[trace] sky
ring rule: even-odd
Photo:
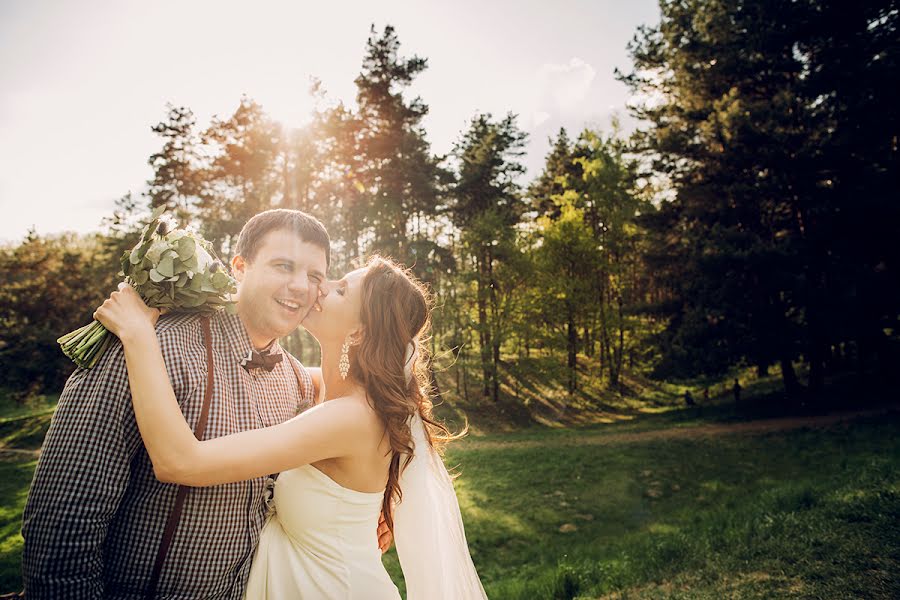
[[[192,108],[202,128],[215,116],[228,118],[244,93],[260,103],[273,118],[289,126],[306,123],[314,104],[308,93],[311,76],[320,79],[330,99],[351,104],[370,26],[394,25],[401,43],[400,55],[428,58],[428,68],[412,85],[408,97],[419,95],[431,109],[424,123],[434,153],[448,153],[476,112],[519,115],[519,126],[530,134],[525,163],[529,180],[540,171],[550,139],[564,125],[574,137],[587,125],[609,131],[611,114],[619,114],[626,129],[634,125],[626,113],[627,89],[614,78],[614,69],[631,70],[626,47],[639,25],[659,22],[657,0],[509,1],[476,0],[389,2],[346,0],[341,2],[164,0],[155,2],[81,0],[77,2],[0,0],[0,241],[19,241],[32,226],[41,234],[98,230],[102,218],[111,214],[115,200],[129,191],[140,195],[152,173],[146,159],[162,145],[150,127],[166,117],[166,103]]]

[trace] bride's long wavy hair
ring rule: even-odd
[[[388,258],[373,256],[366,262],[367,272],[362,281],[361,313],[362,339],[350,348],[350,375],[364,387],[370,404],[383,420],[390,443],[391,458],[388,481],[383,499],[383,511],[387,525],[393,531],[392,501],[402,497],[399,481],[401,471],[411,459],[413,444],[408,420],[417,410],[423,419],[429,444],[440,450],[444,443],[456,437],[432,416],[431,383],[427,370],[428,360],[426,337],[430,329],[432,298],[423,284],[409,271]],[[411,380],[407,381],[406,358],[410,342],[416,348]]]

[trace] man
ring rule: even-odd
[[[157,482],[135,423],[122,347],[116,343],[92,370],[77,369],[67,382],[43,446],[25,510],[23,570],[27,598],[145,598],[163,535],[179,486]],[[231,268],[238,283],[235,316],[221,311],[210,319],[214,380],[204,439],[284,422],[314,403],[315,391],[309,372],[279,346],[277,339],[293,332],[319,297],[330,258],[330,240],[320,221],[299,211],[279,209],[260,213],[249,220],[241,232]],[[266,482],[264,477],[244,482],[189,490],[155,589],[155,596],[169,598],[241,598],[265,514]],[[161,317],[157,330],[169,375],[186,420],[193,428],[198,421],[206,390],[208,365],[200,316],[174,313]]]

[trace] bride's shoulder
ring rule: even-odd
[[[348,395],[334,398],[323,403],[323,405],[330,405],[334,407],[338,410],[360,414],[376,414],[365,395],[350,394]]]
[[[364,396],[352,394],[328,400],[314,407],[307,412],[318,412],[342,423],[346,428],[354,430],[359,433],[376,428],[381,423],[376,412]]]

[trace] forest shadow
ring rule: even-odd
[[[892,401],[891,386],[873,373],[837,372],[827,376],[825,389],[815,395],[805,391],[799,398],[785,394],[780,369],[774,368],[761,376],[753,367],[736,368],[719,376],[665,381],[655,380],[640,371],[624,371],[616,386],[611,386],[600,374],[598,361],[579,356],[576,391],[568,392],[569,371],[557,355],[527,356],[501,362],[498,400],[483,395],[482,382],[477,364],[455,364],[452,369],[468,368],[468,372],[459,380],[467,382],[467,388],[457,387],[455,373],[450,369],[438,374],[444,404],[436,409],[438,415],[460,429],[467,422],[473,433],[510,431],[528,427],[567,428],[593,428],[614,425],[628,429],[691,425],[703,422],[727,423],[779,417],[824,414],[837,410],[874,406]],[[733,387],[735,379],[740,382],[740,399],[736,398]],[[685,393],[690,392],[693,405],[687,402]],[[806,373],[797,370],[802,379]]]

